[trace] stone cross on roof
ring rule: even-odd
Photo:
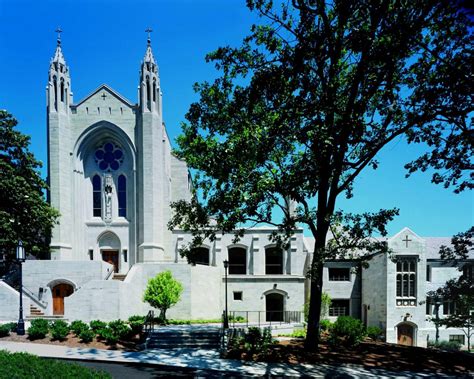
[[[151,43],[151,32],[153,32],[153,31],[150,27],[146,27],[148,28],[144,31],[147,33],[147,42],[149,46]]]
[[[61,37],[62,29],[58,26],[56,30],[54,31],[58,34],[57,37],[57,44],[60,45],[61,43]]]
[[[406,248],[408,248],[408,242],[413,241],[410,239],[408,239],[408,235],[406,235],[405,239],[401,240],[406,243]]]

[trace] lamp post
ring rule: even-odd
[[[227,271],[229,264],[228,260],[224,260],[223,265],[224,263],[225,273],[225,303],[224,322],[224,329],[228,329],[229,328],[228,311],[228,304],[227,285]]]
[[[19,290],[19,318],[17,326],[17,335],[25,335],[25,326],[23,318],[23,302],[22,295],[23,291],[22,276],[22,263],[26,260],[25,250],[21,240],[19,240],[16,250],[16,258],[20,265],[19,276],[20,285]]]

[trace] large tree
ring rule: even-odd
[[[48,255],[49,249],[49,241],[52,228],[59,214],[45,200],[46,183],[41,177],[39,171],[41,164],[29,150],[30,137],[23,134],[16,129],[17,121],[7,112],[0,109],[0,252],[7,255],[7,259],[13,258],[18,241],[22,240],[28,254],[43,257]]]
[[[325,260],[361,249],[366,252],[386,248],[367,239],[374,231],[386,235],[385,225],[398,211],[385,209],[373,214],[354,215],[337,210],[336,201],[341,194],[351,198],[354,180],[366,168],[377,168],[377,154],[387,145],[398,138],[406,138],[409,143],[425,143],[427,153],[407,166],[410,172],[431,167],[436,170],[432,181],[454,187],[457,192],[472,187],[472,122],[469,117],[473,109],[472,92],[472,23],[454,2],[421,0],[406,1],[300,0],[287,1],[247,0],[247,6],[261,16],[261,24],[252,27],[251,33],[238,48],[222,47],[207,56],[223,74],[212,83],[205,82],[194,86],[201,99],[190,106],[176,152],[195,170],[194,185],[195,195],[190,202],[182,201],[174,203],[175,214],[169,226],[179,226],[194,233],[193,245],[199,245],[204,238],[214,238],[217,233],[235,233],[237,239],[248,225],[262,222],[276,227],[273,239],[285,244],[297,225],[305,225],[315,237],[316,242],[309,274],[311,279],[309,319],[306,347],[312,349],[318,346],[323,264]],[[189,245],[182,252],[192,261],[193,255]],[[272,217],[275,209],[279,209],[282,217]],[[327,241],[328,232],[338,237]]]

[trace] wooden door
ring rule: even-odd
[[[118,272],[119,271],[118,262],[118,250],[106,250],[102,251],[102,259],[106,262],[107,262],[113,265],[114,267],[114,272]]]
[[[64,298],[70,296],[74,291],[72,286],[66,283],[62,283],[57,285],[52,289],[53,295],[53,315],[64,315]]]
[[[410,325],[406,324],[402,324],[397,327],[398,333],[398,344],[409,346],[413,346],[413,327]]]
[[[266,295],[266,321],[283,321],[284,315],[284,302],[283,295],[275,293]]]

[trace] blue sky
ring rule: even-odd
[[[146,47],[146,26],[153,27],[152,44],[160,69],[161,82],[164,94],[164,117],[170,137],[174,139],[180,133],[180,125],[191,102],[197,99],[192,89],[193,83],[214,78],[217,74],[212,65],[205,63],[204,55],[222,45],[238,45],[256,19],[245,7],[245,0],[111,1],[81,1],[75,0],[45,1],[0,0],[0,108],[6,109],[18,119],[20,131],[31,135],[31,148],[37,158],[46,163],[46,122],[45,91],[49,62],[56,46],[56,35],[54,31],[58,25],[63,29],[62,44],[66,60],[70,68],[72,89],[76,103],[102,83],[106,83],[133,102],[137,102],[138,69]],[[430,184],[430,173],[420,173],[406,179],[403,164],[414,158],[424,149],[420,146],[407,146],[401,139],[386,148],[378,157],[381,164],[377,171],[364,171],[355,184],[355,197],[350,200],[341,199],[337,205],[348,211],[359,212],[395,207],[400,208],[400,216],[389,225],[389,234],[395,234],[405,225],[422,236],[449,236],[474,224],[474,199],[472,193],[454,194],[449,190]]]

